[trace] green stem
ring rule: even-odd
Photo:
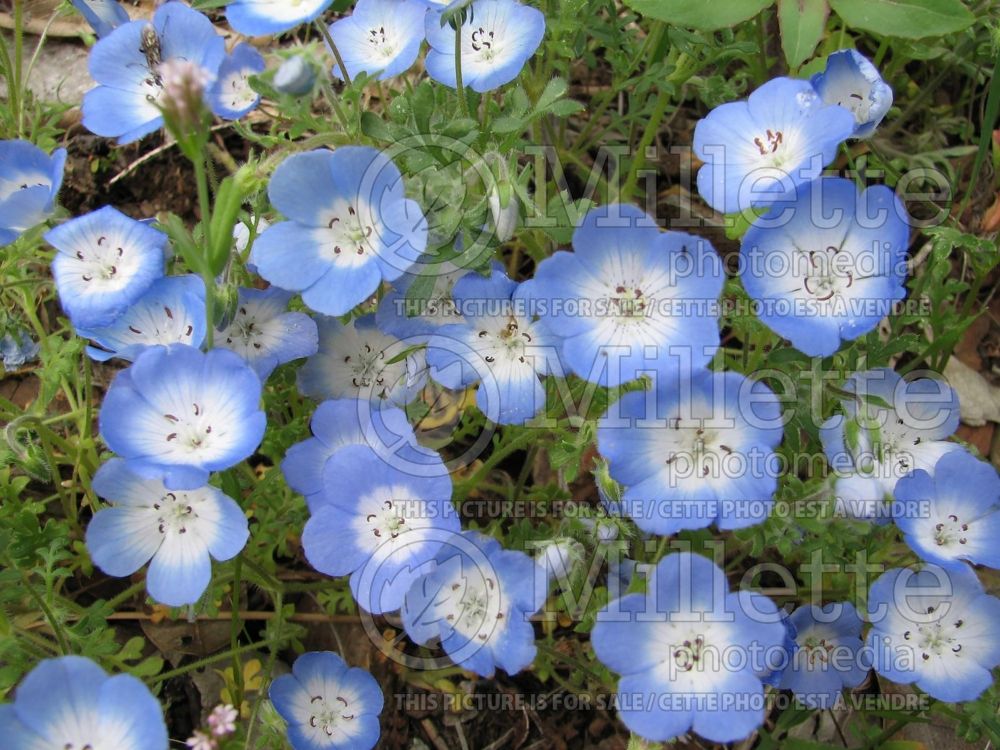
[[[203,152],[196,158],[192,160],[194,165],[202,229],[203,259],[204,265],[202,275],[206,289],[205,301],[206,315],[206,335],[204,345],[206,350],[213,349],[215,322],[214,314],[215,292],[215,280],[208,268],[210,248],[212,248],[211,227],[211,199],[206,166],[206,157]]]
[[[138,593],[144,590],[146,585],[144,580],[130,586],[118,594],[107,601],[109,607],[116,610],[119,606],[130,599]]]
[[[238,706],[242,704],[244,692],[243,672],[241,660],[235,651],[239,646],[239,639],[241,624],[239,613],[240,607],[240,594],[243,552],[236,556],[234,564],[234,578],[232,583],[231,606],[232,613],[231,622],[230,642],[231,648],[234,652],[233,659],[234,689],[233,705]]]
[[[20,106],[15,109],[17,121],[17,132],[19,136],[23,137],[24,104],[23,99],[22,76],[23,54],[23,12],[24,0],[14,0],[14,14],[15,18],[14,41],[15,48],[14,53],[14,76],[13,85],[7,88],[17,90],[17,98],[20,102]]]
[[[236,655],[256,650],[277,642],[277,638],[272,638],[259,641],[215,654],[195,661],[181,667],[161,673],[152,679],[153,684],[158,684],[170,679],[183,675],[201,668],[224,660]]]
[[[454,495],[456,499],[463,499],[472,488],[478,486],[482,481],[500,462],[513,453],[523,448],[537,439],[537,432],[526,428],[521,434],[514,438],[508,443],[497,448],[472,476],[456,485]]]
[[[469,113],[468,103],[464,86],[462,67],[462,44],[461,31],[462,25],[456,21],[455,32],[455,40],[454,49],[456,76],[456,88],[459,99],[460,106],[460,110],[463,116],[468,117]]]
[[[350,86],[352,82],[341,55],[327,27],[321,20],[317,20],[315,24],[331,51],[336,61],[342,77],[345,83]]]
[[[49,624],[52,629],[61,651],[65,656],[71,653],[68,642],[60,624],[49,606],[33,587],[27,574],[8,556],[8,560],[11,565],[19,574],[26,589],[31,597],[36,603],[44,615]]]

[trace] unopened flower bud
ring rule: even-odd
[[[505,206],[500,188],[494,188],[491,192],[489,198],[489,206],[493,219],[498,241],[505,242],[512,237],[519,221],[519,204],[517,199],[508,186],[504,192],[508,193]]]
[[[284,61],[274,75],[273,82],[275,89],[282,93],[294,96],[301,96],[309,93],[313,88],[316,77],[316,72],[303,55],[297,55]]]

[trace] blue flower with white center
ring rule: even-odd
[[[1000,479],[992,465],[976,459],[962,449],[943,454],[935,466],[933,476],[920,468],[899,480],[895,488],[896,511],[893,515],[896,524],[903,532],[906,543],[923,559],[942,566],[963,565],[963,561],[1000,569],[1000,547],[996,544],[1000,536]]]
[[[349,668],[340,656],[331,652],[307,652],[294,661],[291,674],[285,674],[273,680],[268,689],[269,697],[277,712],[288,724],[288,740],[293,750],[369,750],[375,746],[380,735],[379,715],[383,708],[384,698],[378,683],[371,674],[359,668]]]
[[[217,332],[214,340],[218,346],[236,352],[255,370],[263,382],[277,366],[293,360],[314,355],[318,349],[318,333],[315,321],[304,313],[286,311],[293,294],[276,288],[264,290],[241,288],[238,294],[238,305],[231,323],[224,329]]]
[[[117,138],[119,144],[131,143],[163,126],[163,116],[157,104],[165,91],[159,67],[168,61],[182,61],[201,68],[209,77],[214,78],[225,55],[225,43],[207,17],[179,2],[169,2],[157,8],[151,21],[133,21],[122,25],[97,42],[90,53],[89,68],[91,76],[99,85],[84,95],[82,107],[84,127],[97,135]]]
[[[99,416],[101,434],[110,449],[125,459],[132,471],[146,478],[162,478],[168,490],[195,489],[205,485],[211,472],[224,470],[250,456],[261,442],[267,420],[260,408],[261,382],[256,373],[233,352],[217,349],[204,353],[190,346],[175,344],[168,347],[155,347],[144,350],[129,368],[118,373],[107,392]]]
[[[304,55],[296,55],[285,60],[275,73],[272,82],[275,89],[281,93],[293,96],[302,96],[311,92],[316,81],[316,71]]]
[[[30,142],[19,140],[0,140],[0,246],[8,245],[25,231],[44,221],[54,210],[55,200],[62,183],[67,151],[59,148],[50,156]]]
[[[206,90],[206,100],[213,113],[226,120],[238,120],[257,107],[260,101],[260,96],[251,86],[249,80],[250,76],[262,73],[266,67],[264,59],[254,47],[242,42],[234,48],[231,54],[226,56],[219,67],[215,82]]]
[[[38,342],[34,341],[26,331],[6,332],[0,340],[0,359],[5,373],[16,371],[28,363],[37,359],[40,349]]]
[[[646,594],[627,594],[600,612],[590,637],[596,656],[604,665],[622,675],[617,687],[618,715],[630,730],[651,741],[666,741],[691,731],[712,742],[726,743],[744,739],[764,722],[764,690],[760,675],[773,671],[772,659],[783,659],[786,630],[781,613],[769,598],[746,592],[730,592],[724,572],[706,558],[686,551],[665,556],[652,571]]]
[[[463,84],[480,93],[490,91],[514,80],[541,44],[545,31],[545,17],[540,11],[512,0],[474,0],[465,12],[464,21],[460,29]],[[457,86],[455,59],[455,30],[447,23],[442,27],[440,14],[431,12],[426,15],[426,36],[430,47],[424,65],[430,78],[453,88]]]
[[[108,35],[116,28],[131,21],[125,8],[116,0],[71,0],[72,4],[92,28],[99,38]]]
[[[411,340],[403,341],[382,333],[376,328],[374,316],[366,315],[344,325],[334,318],[322,318],[318,319],[319,341],[318,352],[309,358],[298,374],[298,387],[303,394],[316,400],[354,398],[383,401],[402,406],[414,400],[426,383],[427,371],[423,349],[412,349],[423,342]]]
[[[869,138],[891,108],[893,101],[893,91],[870,61],[854,49],[844,49],[828,56],[826,69],[812,77],[811,83],[825,104],[835,104],[850,110],[855,118],[856,123],[853,138]]]
[[[889,509],[884,503],[894,495],[898,480],[917,469],[932,475],[941,457],[950,452],[964,450],[959,444],[946,440],[956,431],[959,421],[958,394],[940,379],[922,378],[906,381],[892,370],[881,368],[853,374],[841,389],[856,396],[840,402],[844,413],[830,417],[820,428],[820,436],[828,461],[838,477],[835,488],[838,514],[854,518],[877,518],[885,521]]]
[[[855,125],[854,115],[847,108],[825,104],[808,81],[777,77],[754,91],[747,100],[723,104],[713,110],[696,125],[693,144],[695,153],[704,163],[697,176],[698,192],[711,207],[725,214],[736,213],[752,207],[769,205],[819,176],[825,166],[832,162],[841,143],[853,134]]]
[[[525,316],[521,301],[516,299],[518,285],[506,276],[499,264],[495,263],[488,278],[475,273],[467,275],[456,284],[453,294],[461,309],[467,310],[466,323],[442,326],[429,340],[426,357],[431,377],[445,387],[459,391],[481,380],[476,397],[477,406],[491,421],[501,424],[522,424],[545,407],[545,390],[540,380],[548,371],[547,359],[557,341],[546,332],[544,325]]]
[[[175,490],[167,488],[161,480],[146,478],[130,470],[128,461],[115,457],[100,467],[93,480],[94,492],[113,504],[97,512],[87,527],[86,544],[92,560],[106,574],[119,577],[129,577],[149,561],[146,583],[149,595],[158,602],[172,606],[192,605],[202,596],[211,579],[211,558],[221,561],[229,560],[243,550],[249,535],[247,520],[237,503],[214,487],[206,485],[192,490]]]
[[[906,260],[909,232],[905,208],[890,188],[875,185],[859,193],[853,181],[840,178],[822,178],[799,188],[794,203],[777,205],[753,224],[744,236],[741,249],[742,280],[747,293],[758,303],[760,320],[808,356],[828,356],[839,350],[842,341],[852,341],[874,329],[905,294]]]
[[[611,478],[626,486],[621,502],[624,512],[634,519],[641,530],[667,536],[683,529],[699,529],[716,523],[720,529],[742,528],[764,521],[770,513],[780,470],[775,451],[783,436],[780,402],[766,386],[733,372],[707,372],[686,382],[663,384],[654,392],[627,392],[598,425],[598,450],[610,463]]]
[[[845,602],[828,604],[824,607],[809,604],[799,607],[790,615],[789,622],[795,634],[796,647],[787,666],[782,673],[778,687],[792,691],[799,700],[810,708],[832,708],[844,688],[858,687],[868,675],[868,668],[863,662],[861,633],[862,621],[853,605]]]
[[[410,289],[417,280],[424,278],[416,274],[406,273],[393,283],[393,287],[383,297],[375,314],[375,320],[379,329],[385,333],[401,339],[428,337],[445,325],[465,323],[465,319],[452,295],[457,282],[470,273],[467,269],[461,268],[433,276],[432,284],[425,299],[409,299]]]
[[[77,335],[95,342],[87,348],[88,356],[97,361],[105,361],[114,357],[132,361],[146,348],[152,346],[163,346],[178,343],[200,348],[206,334],[205,309],[205,287],[201,278],[192,274],[178,276],[163,277],[154,282],[146,292],[109,326],[77,329]]]
[[[59,251],[54,257],[52,271],[62,308],[77,328],[97,328],[110,325],[133,304],[146,293],[155,281],[163,276],[167,235],[108,206],[64,223],[44,234],[45,240]]]
[[[348,445],[336,450],[323,467],[323,480],[327,490],[306,525],[301,538],[306,557],[315,569],[332,577],[350,575],[350,589],[359,606],[374,615],[399,609],[410,585],[421,573],[421,566],[433,560],[446,536],[460,531],[459,518],[451,502],[452,482],[446,471],[430,476],[417,476],[402,471],[387,462],[368,446]]]
[[[633,380],[650,371],[698,370],[708,365],[719,347],[717,301],[723,285],[722,263],[710,242],[681,232],[659,232],[655,221],[635,206],[614,204],[590,210],[573,236],[574,253],[560,251],[540,262],[533,279],[522,284],[519,294],[530,301],[529,311],[539,316],[552,334],[562,338],[561,359],[579,377],[612,388]]]
[[[411,67],[417,58],[424,36],[424,18],[428,10],[420,0],[358,0],[351,15],[330,25],[330,34],[339,51],[350,79],[363,72],[383,80],[401,74]],[[332,74],[343,79],[339,65],[335,63]]]
[[[498,541],[473,531],[465,531],[444,542],[429,572],[414,582],[406,594],[401,613],[404,628],[411,639],[422,646],[436,638],[454,663],[481,676],[493,677],[497,666],[511,675],[528,667],[536,656],[535,635],[529,617],[540,609],[547,597],[547,574],[532,558],[522,552],[503,549]]]
[[[324,480],[324,469],[328,460],[341,448],[348,445],[361,445],[369,447],[386,463],[406,473],[423,476],[448,473],[438,454],[419,445],[413,430],[402,410],[386,405],[375,406],[370,400],[342,399],[322,402],[316,409],[310,423],[313,436],[290,447],[280,466],[290,488],[303,495],[310,510],[315,511],[322,504],[325,491],[339,492],[336,485],[328,488]],[[329,477],[336,483],[339,477]]]
[[[974,700],[993,683],[991,670],[1000,665],[1000,633],[997,628],[1000,617],[1000,600],[985,593],[982,585],[972,570],[966,566],[947,569],[927,564],[918,572],[908,569],[891,569],[872,583],[868,596],[868,619],[873,625],[867,636],[866,647],[871,653],[874,668],[882,677],[900,684],[913,684],[936,699],[949,702]]]
[[[13,703],[0,705],[0,731],[9,750],[91,749],[144,750],[168,750],[168,737],[160,705],[141,680],[126,674],[110,676],[91,660],[76,655],[42,660],[24,679],[17,689]]]
[[[259,36],[277,34],[291,29],[301,24],[316,20],[331,4],[333,0],[296,0],[292,3],[288,0],[235,0],[226,7],[226,18],[234,30],[248,36]]]
[[[273,205],[290,220],[271,225],[255,242],[250,258],[262,276],[276,286],[301,293],[304,302],[312,309],[327,315],[342,316],[373,295],[383,281],[396,281],[426,249],[427,224],[418,204],[406,198],[401,173],[387,156],[370,147],[342,146],[335,151],[317,150],[293,155],[282,162],[274,172],[267,191]]]

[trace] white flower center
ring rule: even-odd
[[[388,59],[393,57],[396,51],[395,47],[387,34],[384,25],[377,28],[371,28],[369,31],[368,42],[377,53]]]
[[[310,715],[308,720],[309,726],[325,733],[328,737],[333,738],[338,730],[342,733],[346,733],[345,726],[356,719],[356,712],[345,697],[337,695],[331,702],[319,695],[311,697]]]
[[[169,413],[162,415],[167,422],[165,440],[171,447],[174,453],[189,455],[206,450],[213,434],[213,427],[203,406],[198,403],[192,403],[188,412],[180,415]]]
[[[673,443],[667,453],[665,464],[687,476],[706,477],[714,473],[717,477],[724,458],[733,453],[733,449],[723,442],[725,438],[721,431],[689,426],[681,427],[682,421],[679,416],[668,420],[668,429],[677,433],[673,439]]]
[[[956,542],[960,545],[967,545],[966,533],[969,528],[968,523],[962,522],[956,514],[949,514],[945,520],[936,524],[934,528],[934,541],[937,546],[953,546]]]
[[[354,355],[345,355],[343,362],[350,367],[353,376],[351,382],[357,388],[369,388],[374,387],[381,389],[380,397],[385,397],[387,392],[385,388],[386,384],[385,375],[385,351],[373,348],[371,344],[364,343],[361,349]]]
[[[521,363],[526,363],[525,352],[526,345],[532,343],[532,336],[527,330],[523,330],[517,318],[511,314],[508,319],[506,325],[492,332],[484,329],[478,332],[477,337],[488,341],[491,345],[484,355],[484,360],[489,364],[495,364],[498,356],[508,361],[516,360]]]
[[[250,314],[245,306],[240,306],[232,323],[226,331],[226,346],[233,346],[235,340],[235,345],[242,348],[243,352],[247,355],[258,353],[264,346],[259,340],[263,335],[263,330],[256,317]]]
[[[941,621],[917,626],[916,632],[908,630],[903,633],[904,640],[913,643],[921,655],[921,659],[926,662],[933,656],[941,657],[950,654],[955,657],[959,657],[962,651],[962,645],[959,641],[959,630],[964,626],[964,620],[958,619],[949,624]],[[927,614],[934,613],[934,607],[927,607]]]
[[[347,265],[360,265],[368,261],[373,253],[369,241],[375,229],[362,218],[370,213],[347,203],[333,210],[327,223],[329,231],[328,235],[329,259]]]
[[[405,508],[391,500],[385,500],[379,512],[366,515],[366,521],[370,526],[371,533],[381,542],[389,540],[394,540],[407,531],[405,527]]]
[[[153,509],[158,512],[158,530],[161,535],[172,533],[183,534],[187,533],[187,527],[191,520],[198,517],[190,500],[186,493],[180,493],[168,492],[153,504]]]
[[[490,62],[500,55],[499,40],[494,30],[479,26],[472,31],[471,38],[471,47],[475,51],[477,59],[486,62]]]

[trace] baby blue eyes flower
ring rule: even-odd
[[[461,56],[463,84],[480,93],[490,91],[515,79],[540,45],[545,32],[545,20],[541,11],[511,0],[476,0],[464,12],[464,21],[461,27]],[[424,63],[430,78],[453,88],[457,86],[455,62],[455,31],[449,24],[441,25],[440,14],[431,12],[426,14],[426,35],[430,47]]]
[[[706,558],[685,551],[663,557],[652,572],[646,594],[629,594],[611,603],[606,610],[599,612],[590,638],[599,661],[621,675],[617,691],[619,717],[630,730],[651,741],[666,741],[691,731],[710,741],[724,744],[745,738],[763,723],[765,700],[760,674],[772,671],[772,658],[784,658],[785,627],[778,609],[768,598],[744,592],[730,593],[724,572]]]
[[[214,78],[225,55],[225,43],[207,17],[179,2],[168,2],[157,9],[151,22],[134,21],[121,26],[95,44],[90,54],[89,71],[99,86],[85,93],[82,106],[84,127],[98,135],[117,138],[119,144],[131,143],[163,126],[162,114],[157,104],[165,90],[159,67],[164,63],[179,61],[198,67]]]
[[[405,598],[401,614],[405,630],[411,639],[420,645],[439,638],[442,648],[457,665],[485,677],[492,677],[497,667],[512,675],[528,667],[536,656],[535,634],[529,619],[544,603],[547,592],[547,575],[530,557],[521,552],[503,549],[497,541],[473,531],[465,531],[444,542],[433,563],[432,570],[414,582]]]
[[[804,605],[795,610],[788,619],[795,636],[796,647],[787,666],[782,673],[778,687],[792,691],[798,699],[810,708],[832,708],[843,689],[856,687],[862,683],[868,674],[868,669],[862,661],[861,620],[852,604],[844,602],[821,607],[817,605]]]
[[[378,683],[371,674],[359,668],[349,668],[341,657],[331,652],[308,652],[299,657],[292,666],[292,673],[279,676],[269,686],[269,697],[277,712],[288,723],[288,740],[293,750],[372,750],[380,735],[379,715],[383,708],[384,699]]]
[[[117,375],[109,388],[100,411],[100,432],[109,448],[127,461],[131,471],[148,478],[162,478],[168,490],[195,489],[206,484],[210,472],[226,469],[251,455],[263,437],[267,418],[259,407],[262,383],[253,370],[232,352],[218,349],[205,353],[185,345],[175,344],[168,347],[153,347],[142,352],[131,366]]]
[[[280,466],[290,488],[303,495],[310,510],[315,512],[323,501],[324,493],[328,491],[338,492],[336,484],[328,488],[324,478],[325,465],[338,449],[348,445],[363,445],[369,447],[386,463],[410,474],[421,476],[448,473],[438,454],[419,445],[413,430],[402,410],[386,405],[375,407],[366,399],[342,399],[323,402],[315,409],[310,425],[314,436],[291,446]],[[339,478],[331,477],[335,484]]]
[[[460,532],[459,519],[451,503],[452,483],[446,471],[433,476],[415,476],[387,463],[368,446],[350,445],[338,449],[326,463],[323,470],[324,483],[329,489],[305,526],[302,542],[307,559],[316,570],[331,576],[351,575],[350,586],[354,598],[363,609],[375,615],[399,609],[410,585],[420,574],[421,566],[434,559],[448,535]]]
[[[840,144],[854,133],[855,120],[850,111],[842,107],[825,104],[809,82],[787,78],[776,78],[761,86],[744,101],[726,103],[713,110],[696,125],[694,136],[694,152],[705,163],[698,173],[697,181],[699,193],[711,207],[725,214],[736,213],[751,207],[770,204],[818,176],[824,167],[833,161]]]
[[[893,100],[893,91],[870,61],[854,49],[845,49],[829,55],[825,71],[814,75],[811,80],[812,85],[826,104],[835,104],[850,110],[855,118],[856,123],[853,138],[869,138],[891,108]]]
[[[345,326],[333,318],[322,318],[318,321],[319,339],[318,352],[309,358],[298,374],[298,387],[304,395],[317,400],[344,398],[358,398],[404,405],[412,401],[426,384],[427,371],[423,349],[409,351],[420,342],[410,340],[405,342],[384,334],[375,327],[374,316],[370,315],[355,319]]]
[[[842,389],[857,396],[841,402],[844,414],[834,415],[820,427],[820,436],[828,461],[838,477],[835,488],[838,513],[849,517],[886,519],[886,499],[891,498],[900,479],[918,468],[932,475],[941,457],[950,452],[964,450],[958,443],[946,441],[959,426],[958,394],[942,381],[926,378],[907,381],[891,370],[881,368],[852,375]]]
[[[110,676],[91,660],[76,655],[42,660],[24,679],[16,691],[13,703],[0,705],[0,731],[6,748],[13,750],[73,749],[168,750],[168,737],[160,704],[138,678],[124,674]]]
[[[891,569],[872,584],[868,597],[868,612],[872,627],[867,636],[866,647],[871,653],[875,670],[884,678],[900,684],[913,684],[936,699],[951,702],[974,700],[993,683],[991,670],[1000,665],[1000,634],[996,628],[1000,618],[1000,599],[987,595],[974,572],[966,566],[949,570],[929,564],[918,572],[907,569]]]
[[[611,478],[626,486],[621,502],[623,511],[644,531],[667,536],[683,529],[705,528],[714,522],[722,529],[742,528],[764,521],[770,513],[779,472],[774,451],[783,436],[780,403],[764,383],[751,381],[736,372],[708,372],[680,385],[664,383],[654,392],[630,392],[613,405],[598,427],[598,449],[610,463]]]
[[[26,331],[16,331],[5,333],[0,340],[0,359],[5,373],[15,371],[37,358],[40,350],[39,344],[33,340]]]
[[[239,292],[238,307],[231,323],[215,335],[215,342],[220,347],[237,352],[255,371],[263,382],[278,365],[315,354],[318,348],[318,335],[316,323],[306,314],[298,312],[288,312],[287,307],[292,295],[280,289],[272,288],[265,290],[241,288]]]
[[[265,71],[265,59],[249,44],[241,43],[222,61],[214,82],[206,92],[206,99],[213,113],[227,120],[238,120],[257,107],[261,96],[250,86],[249,77]]]
[[[445,325],[465,323],[465,319],[455,302],[452,295],[456,283],[470,272],[466,269],[462,268],[433,276],[432,286],[424,299],[408,299],[409,289],[421,276],[408,272],[393,283],[393,287],[383,297],[375,314],[375,320],[379,329],[385,333],[401,339],[425,339]]]
[[[87,528],[86,543],[93,562],[108,575],[123,577],[131,575],[148,562],[147,591],[154,600],[173,607],[196,603],[211,581],[211,558],[221,561],[231,559],[243,549],[249,536],[247,520],[237,503],[214,487],[208,486],[186,491],[167,489],[161,480],[144,478],[131,471],[127,462],[119,458],[114,458],[100,467],[93,480],[94,491],[113,505],[96,513]]]
[[[63,309],[78,329],[109,326],[146,292],[156,280],[163,276],[164,254],[167,242],[166,235],[108,206],[65,223],[47,232],[44,239],[59,251],[53,260],[52,271]]]
[[[553,335],[562,337],[561,358],[580,377],[610,388],[634,380],[650,370],[669,371],[707,366],[718,349],[719,337],[716,304],[724,282],[721,261],[709,242],[687,234],[670,231],[661,234],[653,219],[634,206],[613,204],[590,211],[573,235],[574,253],[560,251],[540,262],[533,279],[523,284],[520,291]]]
[[[14,242],[20,234],[45,220],[53,211],[56,197],[62,183],[67,151],[59,148],[50,156],[30,142],[18,140],[0,141],[0,247]]]
[[[540,380],[547,372],[546,355],[553,345],[542,324],[526,317],[516,294],[518,285],[506,276],[499,264],[494,264],[490,277],[486,278],[474,273],[467,275],[455,285],[453,296],[460,306],[468,311],[465,323],[443,326],[429,339],[426,357],[432,377],[446,388],[459,390],[481,380],[476,397],[477,406],[491,421],[502,424],[522,424],[545,406],[545,390]]]
[[[312,309],[327,315],[342,316],[373,295],[383,281],[395,281],[414,263],[426,247],[427,223],[417,203],[406,198],[401,173],[388,157],[373,148],[346,145],[334,151],[318,150],[290,156],[275,171],[267,190],[272,204],[290,220],[271,225],[255,242],[250,259],[261,275],[277,287],[301,293],[304,302]]]
[[[898,509],[894,516],[897,526],[903,531],[906,543],[923,559],[942,566],[962,565],[963,561],[1000,569],[1000,548],[996,542],[1000,537],[1000,479],[992,465],[976,459],[963,450],[945,453],[937,462],[932,476],[926,471],[919,469],[899,480],[894,491]]]
[[[105,361],[114,357],[132,361],[147,347],[177,343],[200,347],[206,334],[205,311],[205,288],[202,278],[190,274],[181,276],[161,277],[143,295],[109,326],[77,329],[77,335],[93,340],[94,344],[87,347],[87,353],[94,360]]]
[[[131,21],[125,8],[116,0],[71,0],[72,4],[92,28],[98,37],[105,37],[116,28]]]
[[[906,259],[909,231],[904,207],[889,187],[873,186],[860,193],[851,179],[823,178],[799,188],[794,203],[779,203],[755,222],[743,238],[741,251],[742,279],[746,291],[759,305],[760,320],[808,356],[829,356],[839,349],[842,341],[851,341],[874,329],[880,320],[889,315],[895,302],[905,297]]]
[[[383,80],[403,73],[415,62],[424,38],[424,18],[428,10],[419,0],[358,0],[353,13],[330,26],[330,34],[342,57],[349,77],[353,79],[359,74],[377,75],[378,79]],[[339,65],[334,65],[333,74],[343,79]]]
[[[333,0],[297,0],[293,2],[289,0],[235,0],[226,8],[226,18],[234,30],[248,36],[260,36],[280,33],[316,19],[331,5]]]

